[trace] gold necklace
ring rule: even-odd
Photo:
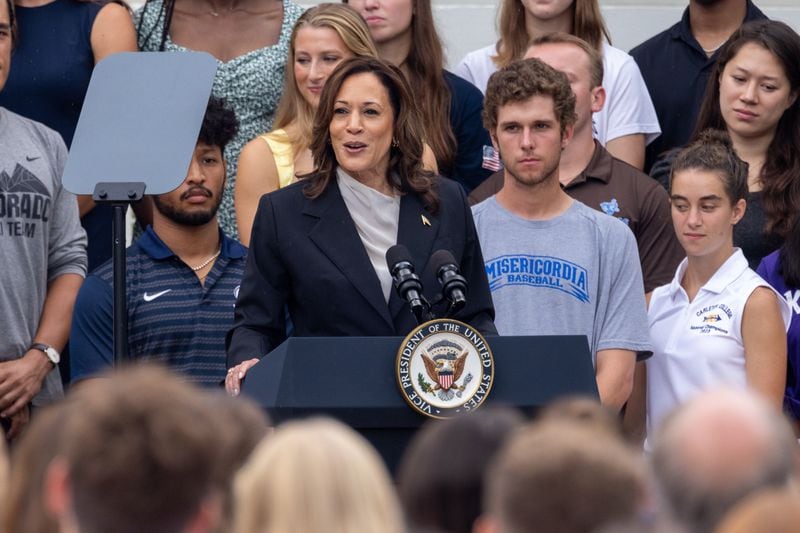
[[[195,272],[196,272],[206,267],[207,266],[218,257],[221,253],[221,247],[218,251],[205,261],[201,264],[195,267],[191,266],[189,267]]]
[[[728,40],[727,36],[725,39],[724,39],[715,46],[709,49],[705,48],[702,44],[699,43],[699,40],[696,39],[698,43],[703,51],[707,56],[711,56],[712,55],[724,45]]]

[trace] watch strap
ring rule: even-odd
[[[49,345],[42,343],[32,343],[29,349],[33,349],[38,350],[44,353],[47,358],[55,365],[59,364],[60,356],[59,352]]]

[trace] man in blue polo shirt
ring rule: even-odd
[[[649,170],[652,165],[663,152],[686,144],[694,129],[709,77],[716,62],[719,50],[731,35],[742,23],[767,18],[750,0],[691,0],[679,22],[631,50],[632,55],[640,69],[655,107],[662,134],[647,146],[645,169]]]
[[[236,133],[238,124],[234,113],[219,99],[212,98],[209,103],[187,176],[181,185],[172,192],[154,197],[153,224],[127,251],[127,296],[129,353],[132,359],[153,359],[162,361],[194,382],[211,386],[219,385],[225,377],[225,335],[233,322],[233,311],[246,258],[246,248],[223,234],[218,225],[217,214],[225,184],[224,148]],[[79,293],[75,306],[70,339],[72,381],[89,378],[111,365],[113,358],[112,325],[113,294],[112,289],[112,265],[109,261],[88,276]]]

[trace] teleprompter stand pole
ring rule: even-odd
[[[143,198],[146,185],[140,182],[101,182],[96,185],[93,195],[93,200],[99,204],[110,204],[113,209],[113,246],[112,250],[113,274],[113,349],[115,366],[128,360],[128,341],[127,337],[128,323],[126,292],[126,214],[129,205],[139,201]]]

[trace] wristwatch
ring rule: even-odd
[[[33,343],[29,349],[33,349],[38,350],[43,352],[47,357],[54,365],[58,365],[60,358],[60,353],[52,347],[46,344],[42,343]]]

